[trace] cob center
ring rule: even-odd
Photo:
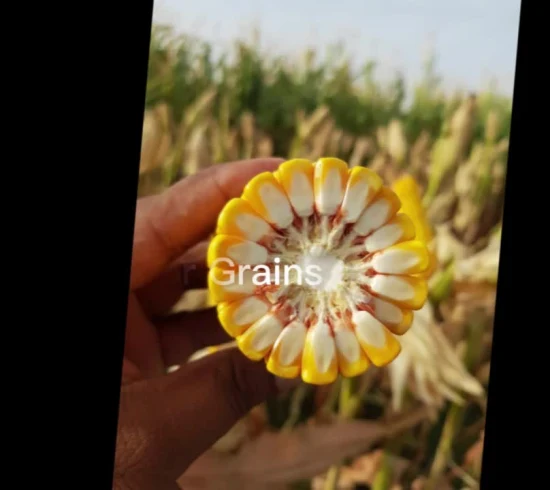
[[[267,293],[272,301],[288,307],[280,310],[296,312],[298,319],[308,325],[313,318],[325,318],[332,333],[334,323],[348,317],[360,308],[368,308],[371,297],[364,288],[375,274],[371,264],[369,254],[365,248],[363,237],[354,236],[353,231],[340,224],[331,223],[316,213],[310,218],[301,220],[285,230],[286,237],[282,237],[272,245],[278,254],[271,258],[272,263],[269,267],[269,275],[264,284],[268,286],[276,285],[277,289]],[[259,286],[261,282],[254,279]]]

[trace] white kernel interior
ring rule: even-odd
[[[267,313],[270,305],[266,302],[261,300],[254,296],[251,296],[243,300],[233,313],[232,320],[236,325],[241,326],[247,325],[253,323]]]
[[[241,213],[236,216],[235,221],[236,225],[250,241],[258,241],[263,237],[269,235],[273,230],[266,221],[259,217],[248,213]]]
[[[390,212],[390,204],[385,200],[381,200],[374,203],[367,208],[358,219],[355,225],[356,232],[360,235],[365,236],[385,224]]]
[[[307,217],[312,215],[314,211],[314,199],[312,183],[308,179],[307,175],[302,172],[297,172],[292,176],[289,199],[299,217]]]
[[[250,264],[248,265],[265,264],[268,257],[268,252],[266,248],[251,241],[248,241],[236,244],[228,247],[227,252],[228,257],[238,264]]]
[[[353,363],[359,360],[361,348],[354,333],[350,330],[346,328],[347,329],[337,329],[335,333],[335,340],[336,346],[338,350],[342,355],[349,363]]]
[[[368,312],[366,311],[359,311],[353,315],[352,320],[356,328],[356,331],[358,338],[367,344],[377,348],[382,348],[385,346],[386,340],[385,332],[383,324]]]
[[[251,326],[246,335],[251,335],[251,344],[252,348],[258,351],[261,351],[273,345],[282,330],[283,326],[279,319],[274,314],[266,314]]]
[[[278,338],[275,347],[280,346],[279,353],[279,363],[283,366],[288,366],[295,362],[302,351],[304,346],[307,332],[306,326],[302,323],[298,321],[293,321],[285,328]]]
[[[286,228],[292,223],[294,216],[287,197],[275,186],[269,183],[263,183],[259,190],[259,194],[265,209],[269,212],[270,220],[275,224],[281,228]]]
[[[387,322],[391,324],[400,324],[403,320],[403,313],[401,309],[395,305],[377,298],[373,298],[373,305],[376,316],[383,322]]]
[[[316,196],[316,202],[317,208],[322,215],[333,215],[341,205],[343,197],[342,184],[341,176],[337,169],[333,168],[328,171],[328,172],[320,187]]]
[[[399,224],[396,223],[383,226],[371,234],[365,241],[365,249],[370,252],[374,252],[393,245],[403,236],[403,230]]]
[[[312,348],[317,369],[320,373],[326,373],[329,369],[335,357],[335,344],[331,335],[331,331],[329,326],[326,322],[322,321],[311,327],[312,330],[308,339],[311,343]]]
[[[404,273],[419,263],[422,258],[412,251],[401,250],[397,250],[383,250],[372,258],[372,265],[376,271],[381,273],[400,274]]]
[[[368,186],[362,182],[358,182],[352,186],[347,188],[342,205],[344,220],[347,223],[352,223],[356,221],[364,210],[369,191]]]

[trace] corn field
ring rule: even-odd
[[[367,166],[378,172],[388,184],[398,183],[403,176],[413,177],[438,260],[438,268],[430,282],[430,303],[417,314],[397,362],[384,369],[370,369],[357,379],[342,380],[325,387],[299,386],[289,395],[257,407],[181,477],[182,488],[192,488],[193,477],[212,478],[213,488],[221,488],[221,479],[228,488],[266,488],[419,490],[479,488],[489,369],[512,101],[491,91],[444,96],[433,59],[426,63],[423,76],[406,108],[405,79],[399,75],[385,84],[376,80],[376,64],[369,60],[357,74],[342,49],[336,47],[323,60],[310,50],[297,62],[275,57],[265,58],[251,43],[237,42],[232,57],[213,58],[211,46],[186,36],[176,37],[168,26],[153,26],[140,169],[139,196],[150,195],[212,164],[245,158],[274,156],[315,160],[323,156],[341,157],[353,166]],[[206,291],[191,291],[180,301],[179,310],[209,307]]]

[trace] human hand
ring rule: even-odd
[[[185,290],[206,287],[206,239],[214,230],[218,214],[229,199],[239,196],[246,182],[260,172],[274,170],[282,160],[276,159],[260,159],[216,165],[179,182],[160,195],[140,199],[137,204],[133,250],[115,461],[114,488],[118,490],[153,490],[177,489],[176,480],[194,460],[210,447],[253,407],[279,391],[278,384],[262,363],[249,361],[236,349],[229,349],[188,364],[186,360],[198,349],[230,340],[218,323],[215,309],[167,315]],[[167,366],[183,364],[177,371],[166,375]]]

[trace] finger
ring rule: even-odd
[[[160,195],[152,197],[142,203],[138,201],[135,224],[131,282],[131,289],[140,288],[159,274],[171,262],[185,251],[203,239],[213,230],[219,213],[228,200],[239,195],[248,181],[254,176],[264,171],[276,170],[282,159],[256,159],[215,165],[180,181]]]
[[[202,348],[227,342],[231,340],[221,326],[217,318],[216,310],[212,308],[207,310],[179,313],[165,319],[157,324],[163,358],[167,366],[179,364],[186,362],[192,354]]]
[[[143,375],[138,366],[131,361],[126,358],[123,358],[122,374],[121,383],[123,385],[127,384],[143,379]]]
[[[180,258],[176,260],[177,263],[196,264],[206,264],[207,251],[210,241],[209,239],[200,242],[188,249]]]
[[[125,334],[124,356],[129,361],[136,366],[144,377],[158,376],[164,374],[165,370],[165,365],[160,354],[161,350],[156,328],[147,317],[134,294],[130,294],[128,299],[127,314],[127,320]]]
[[[206,357],[183,367],[169,375],[151,380],[146,383],[139,382],[122,389],[119,420],[119,442],[117,447],[119,467],[124,467],[124,441],[132,438],[137,424],[140,430],[140,447],[146,451],[142,456],[143,461],[133,461],[133,467],[148,465],[168,480],[175,481],[197,457],[209,448],[252,408],[278,392],[274,377],[266,370],[263,363],[250,361],[237,350],[231,349]]]
[[[182,289],[179,291],[180,295],[187,290],[192,289],[199,289],[206,288],[207,284],[207,276],[208,272],[207,261],[207,251],[210,240],[205,240],[192,247],[178,259],[174,262],[174,267],[179,267],[180,273],[182,280]]]
[[[208,270],[206,262],[206,249],[209,242],[201,242],[200,244],[178,259],[166,270],[150,282],[136,291],[145,312],[151,317],[167,315],[175,304],[180,300],[184,292],[190,289],[203,289],[207,287],[207,278]]]

